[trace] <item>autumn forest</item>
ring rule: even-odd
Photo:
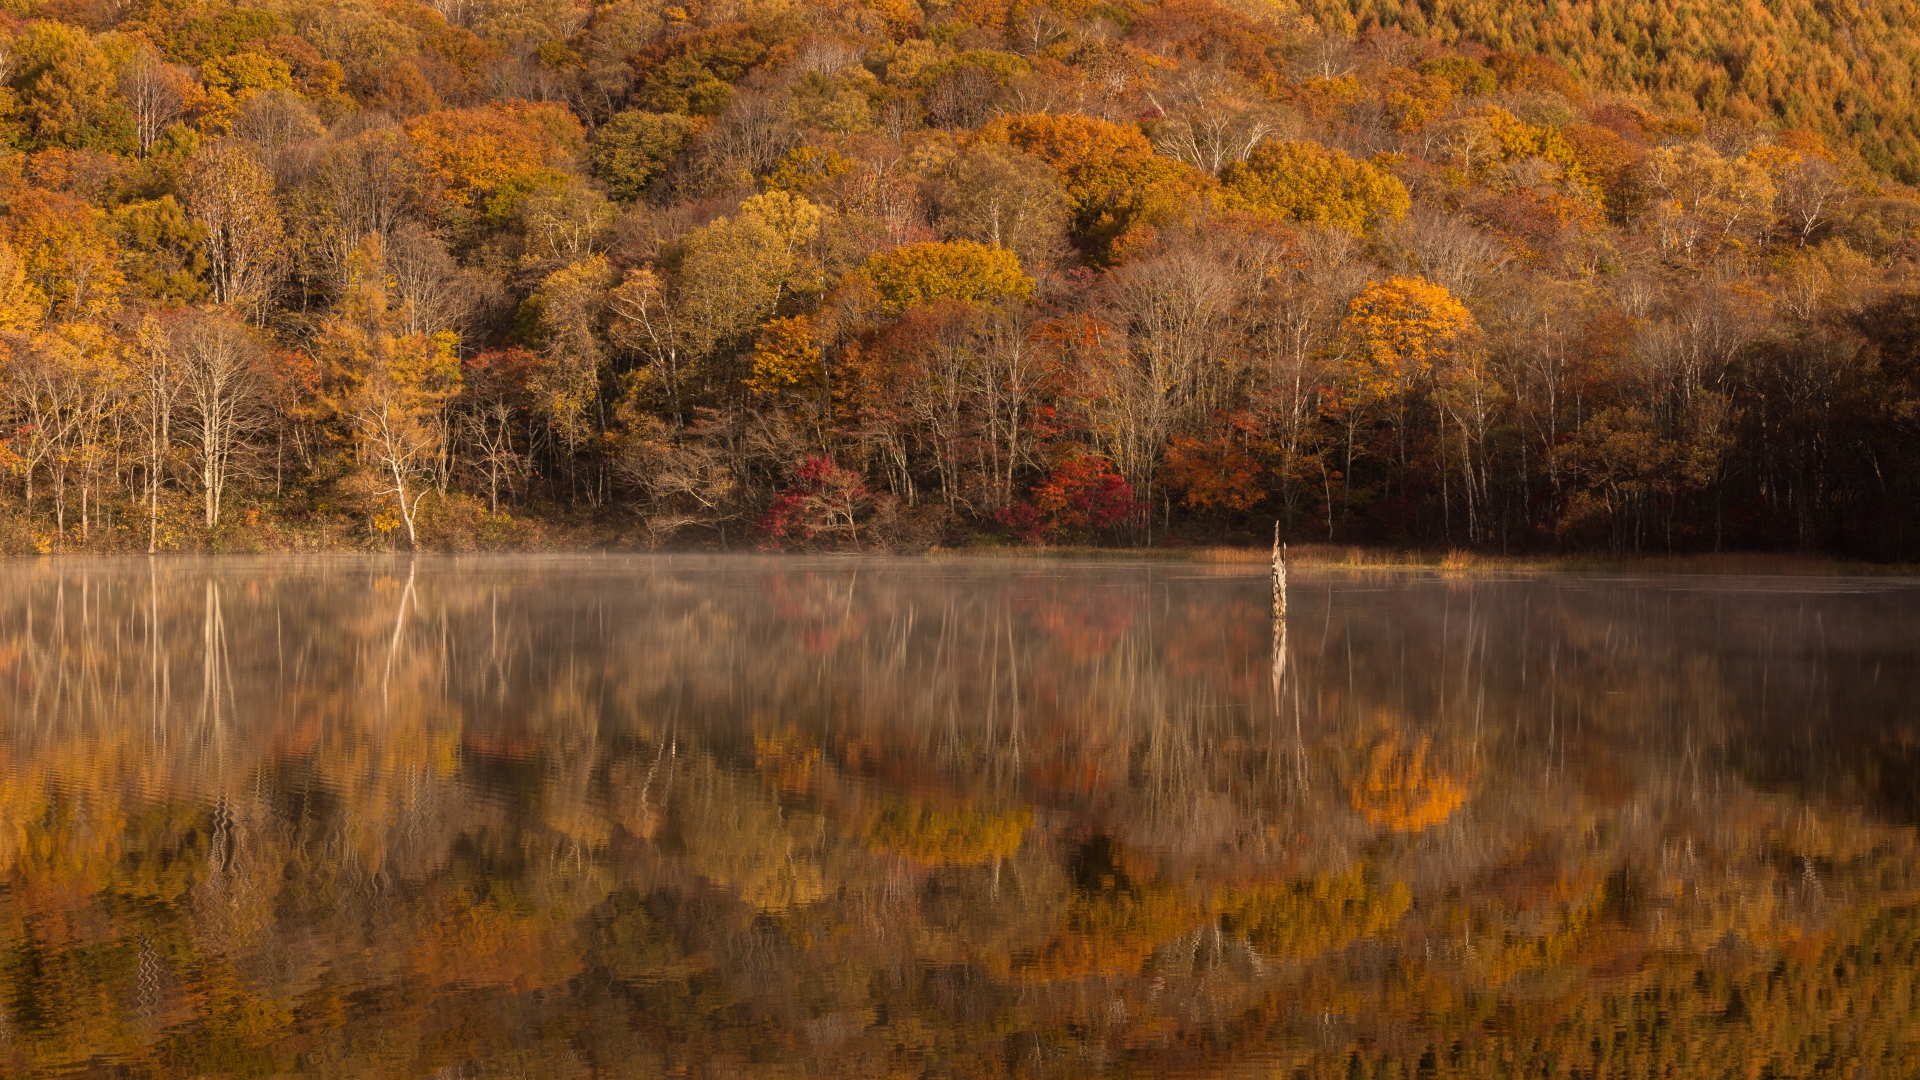
[[[1271,0],[715,0],[678,6],[645,0],[262,0],[6,0],[0,19],[0,552],[467,550],[579,546],[905,550],[973,544],[1191,545],[1266,536],[1276,520],[1293,540],[1516,552],[1794,550],[1892,560],[1920,556],[1920,144],[1910,3],[1735,5],[1708,14],[1670,3],[1463,5]]]

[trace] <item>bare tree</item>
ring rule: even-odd
[[[1013,250],[1024,266],[1032,268],[1051,260],[1063,245],[1068,215],[1067,200],[1053,169],[1032,156],[1010,147],[985,142],[954,158],[931,198],[940,213],[940,229],[944,236],[972,240]]]
[[[503,485],[511,489],[516,479],[524,470],[526,464],[524,456],[515,446],[513,424],[515,410],[511,403],[503,400],[496,400],[460,415],[460,429],[467,443],[474,450],[473,463],[485,475],[488,486],[490,512],[497,516],[499,512],[500,492]]]
[[[188,76],[166,64],[158,52],[149,45],[141,44],[121,66],[117,76],[118,89],[133,117],[140,157],[149,152],[161,133],[182,114],[186,88],[192,84]]]
[[[332,144],[321,153],[311,178],[296,197],[298,232],[305,272],[316,275],[330,288],[345,288],[353,254],[371,237],[386,245],[403,223],[415,218],[416,172],[404,133],[393,127],[376,127]]]
[[[1207,421],[1229,402],[1244,376],[1244,357],[1237,347],[1240,285],[1221,256],[1196,237],[1180,239],[1157,256],[1127,264],[1108,275],[1108,298],[1127,329],[1132,352],[1149,381],[1164,398],[1171,431],[1185,430]]]
[[[265,381],[260,370],[261,347],[250,329],[220,311],[194,314],[170,334],[171,367],[177,370],[184,402],[182,424],[197,459],[206,525],[210,530],[218,525],[223,494],[250,437],[263,428],[269,419]]]
[[[989,481],[989,508],[996,510],[1013,502],[1014,481],[1019,468],[1033,462],[1031,416],[1046,377],[1047,364],[1043,348],[1036,339],[1039,320],[1031,307],[1012,306],[993,311],[984,321],[974,374],[974,394],[982,408]]]
[[[149,555],[157,550],[159,493],[165,481],[172,448],[171,424],[183,389],[178,365],[174,361],[174,351],[166,331],[156,319],[150,316],[142,320],[135,334],[135,347],[132,352],[138,371],[141,408],[138,414],[144,445],[147,497],[149,505]]]
[[[1420,202],[1409,216],[1383,230],[1382,245],[1392,260],[1400,262],[1408,271],[1439,284],[1461,299],[1471,299],[1490,276],[1512,259],[1509,251],[1497,238],[1454,215]]]
[[[272,90],[248,94],[232,123],[232,134],[251,148],[255,156],[271,173],[278,188],[286,190],[305,177],[317,160],[319,146],[325,130],[313,108],[291,90]]]
[[[1157,102],[1167,115],[1153,126],[1154,146],[1163,153],[1217,176],[1229,165],[1246,159],[1260,144],[1280,132],[1280,120],[1264,103],[1261,96],[1220,65],[1198,65],[1181,72],[1169,89],[1164,103]]]
[[[1837,164],[1825,158],[1804,154],[1783,168],[1776,182],[1778,208],[1794,232],[1797,244],[1804,247],[1817,229],[1828,223],[1835,205],[1846,195],[1851,185]]]
[[[938,76],[926,93],[926,107],[930,122],[942,128],[961,129],[977,127],[992,116],[1001,93],[1001,85],[992,72],[973,64],[961,64]]]
[[[402,325],[406,333],[428,335],[444,330],[465,331],[477,299],[471,274],[462,271],[439,238],[418,222],[408,222],[397,228],[383,250],[386,269],[392,279]]]
[[[274,199],[272,175],[245,145],[230,139],[212,143],[197,153],[186,192],[189,210],[208,230],[204,242],[215,301],[239,307],[255,322],[262,317],[286,266],[286,248],[282,221]]]
[[[1319,78],[1332,79],[1350,74],[1358,67],[1358,51],[1356,43],[1351,39],[1337,34],[1321,33],[1306,38],[1301,48],[1290,58],[1289,71],[1297,79]]]

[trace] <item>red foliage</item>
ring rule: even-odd
[[[462,380],[468,396],[481,401],[516,400],[525,394],[528,382],[540,359],[524,348],[516,346],[503,350],[487,350],[462,360]]]
[[[1031,542],[1116,529],[1138,514],[1142,507],[1129,483],[1113,471],[1109,459],[1097,454],[1077,454],[1061,462],[1051,475],[1032,490],[1033,504],[1014,504],[997,513],[996,519]]]
[[[842,532],[858,547],[857,516],[872,503],[872,496],[857,472],[841,468],[826,456],[807,459],[800,469],[796,483],[783,490],[771,504],[759,523],[759,528],[779,545],[779,541],[795,537],[810,541]]]

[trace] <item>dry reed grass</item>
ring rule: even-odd
[[[1778,576],[1848,576],[1871,575],[1904,576],[1920,574],[1920,566],[1909,564],[1871,564],[1807,554],[1742,552],[1660,555],[1613,555],[1604,553],[1548,554],[1507,556],[1460,549],[1426,551],[1329,544],[1301,544],[1288,546],[1289,564],[1301,568],[1438,571],[1449,576],[1483,573],[1576,572]],[[1264,565],[1270,560],[1270,549],[1259,547],[1232,547],[1124,549],[1030,546],[946,548],[929,553],[935,557],[1078,558],[1181,561],[1220,565]]]

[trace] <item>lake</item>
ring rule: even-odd
[[[552,556],[12,562],[0,566],[0,1064],[5,1075],[410,1077],[1193,1076],[1323,1077],[1913,1076],[1920,1052],[1920,590],[1907,581],[1294,571],[1285,634],[1275,633],[1264,567],[1107,560]]]

